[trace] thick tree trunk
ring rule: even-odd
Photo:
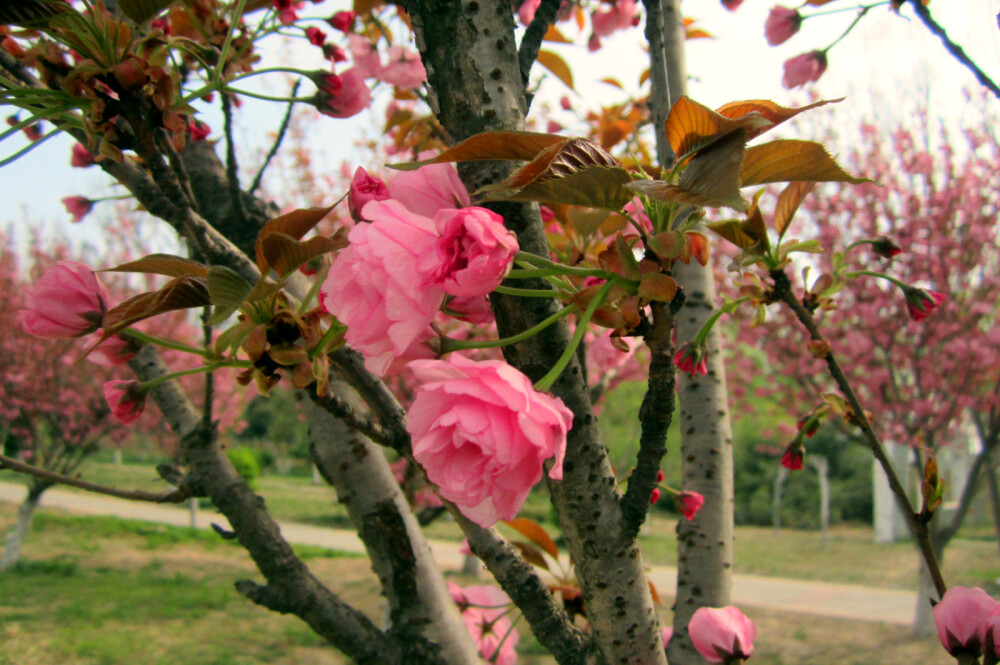
[[[16,522],[7,536],[3,555],[0,559],[0,573],[7,571],[15,565],[19,560],[23,544],[30,530],[34,514],[43,493],[51,484],[34,482],[29,488],[26,498],[19,507]]]

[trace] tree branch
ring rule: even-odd
[[[530,73],[533,65],[537,58],[540,47],[550,26],[554,23],[561,5],[561,0],[542,0],[521,41],[518,52],[518,60],[523,87],[527,88],[530,78]]]
[[[277,153],[287,131],[293,114],[294,102],[289,102],[287,109],[280,126],[275,140],[261,165],[248,190],[251,195],[260,187],[262,179],[267,168],[271,161]],[[301,79],[297,79],[294,83],[289,97],[295,98],[301,83]]]

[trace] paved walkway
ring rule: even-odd
[[[868,587],[736,574],[733,583],[733,603],[738,606],[752,606],[774,610],[867,621],[875,621],[907,626],[912,622],[916,600],[913,592]],[[190,514],[186,508],[130,501],[99,495],[52,488],[43,495],[42,506],[86,514],[105,515],[182,526],[190,525]],[[345,551],[363,553],[363,544],[354,532],[283,521],[280,525],[284,537],[293,543],[323,547]],[[438,563],[445,568],[460,569],[463,557],[459,552],[457,542],[431,541],[431,546]],[[654,565],[649,576],[664,597],[670,596],[676,585],[676,568]],[[18,503],[24,498],[25,488],[17,484],[0,482],[0,502]],[[221,514],[201,509],[196,515],[197,528],[208,529],[211,521],[228,528],[228,523]]]

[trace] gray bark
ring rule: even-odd
[[[921,638],[931,637],[937,635],[932,609],[931,599],[936,602],[940,600],[933,581],[928,571],[925,561],[921,557],[919,569],[919,583],[913,627],[914,637]],[[942,542],[939,538],[935,538],[932,533],[931,545],[939,565],[943,565],[943,557],[946,541]]]
[[[828,543],[830,522],[830,488],[828,475],[829,469],[829,464],[826,457],[818,455],[811,455],[807,458],[810,465],[816,469],[818,482],[820,489],[820,502],[819,519],[824,545]]]
[[[22,504],[20,505],[15,523],[7,535],[4,552],[0,562],[0,574],[10,569],[18,562],[24,542],[30,530],[34,514],[43,493],[52,484],[43,482],[33,481]]]

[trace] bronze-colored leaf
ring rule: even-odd
[[[554,52],[542,49],[538,51],[537,58],[537,62],[547,69],[564,83],[568,87],[575,91],[572,73],[570,68],[563,58]]]
[[[567,210],[567,216],[571,225],[576,232],[582,236],[586,237],[594,234],[604,223],[612,213],[607,210],[599,209],[594,209],[587,207],[569,207]]]
[[[298,240],[311,230],[331,211],[333,206],[323,208],[297,209],[268,221],[261,230],[258,236],[255,248],[255,258],[258,268],[262,274],[266,273],[268,268],[273,266],[267,262],[262,249],[262,241],[271,234],[280,233],[293,239]]]
[[[118,0],[118,4],[124,14],[138,24],[141,24],[152,18],[172,3],[175,0]]]
[[[526,561],[536,567],[549,571],[549,565],[540,551],[530,544],[522,541],[511,541],[511,544],[518,548]]]
[[[624,87],[618,79],[611,77],[607,77],[599,80],[601,82],[610,85],[619,89],[624,89]]]
[[[104,318],[102,340],[111,336],[138,322],[166,312],[205,306],[211,303],[205,280],[200,277],[185,275],[173,279],[157,291],[140,294],[124,301],[107,312]]]
[[[776,204],[774,216],[774,225],[779,237],[783,235],[801,203],[815,186],[815,182],[798,182],[789,183],[779,196]]]
[[[552,539],[542,526],[533,520],[526,518],[516,518],[503,522],[508,526],[514,529],[526,537],[533,543],[537,545],[555,559],[558,559],[558,548]]]
[[[564,36],[555,25],[550,25],[542,41],[562,43],[572,43],[572,41]]]
[[[799,140],[777,140],[748,148],[747,147],[741,171],[743,186],[789,181],[836,182],[845,182],[856,184],[873,181],[868,179],[854,177],[843,170],[821,144],[815,142]]]
[[[208,266],[187,258],[166,254],[157,253],[146,256],[134,261],[128,262],[98,272],[126,272],[164,275],[174,277],[189,275],[203,277],[207,276],[209,270]]]
[[[666,231],[649,237],[647,242],[649,249],[653,251],[658,257],[664,260],[675,260],[681,257],[685,252],[687,242],[684,234],[679,231]]]
[[[45,25],[52,17],[65,12],[73,11],[71,7],[61,0],[20,0],[0,2],[0,24],[6,24],[37,28]]]
[[[642,298],[648,301],[655,301],[668,302],[672,301],[677,291],[677,284],[675,280],[668,275],[660,273],[649,273],[642,276],[638,289],[638,295]]]
[[[741,128],[751,130],[769,126],[769,121],[759,115],[751,113],[738,118],[728,118],[683,95],[672,107],[666,123],[667,138],[675,154],[679,158],[706,147]],[[746,141],[745,132],[741,137]]]
[[[745,250],[754,246],[759,240],[751,236],[747,231],[742,220],[723,220],[725,221],[711,222],[706,224],[707,227],[721,237],[740,248]]]
[[[477,134],[450,148],[433,158],[414,162],[407,162],[387,165],[391,168],[399,170],[414,170],[422,166],[435,163],[492,160],[517,161],[531,161],[549,147],[570,141],[565,137],[546,133],[501,131],[491,131]]]
[[[842,101],[844,98],[829,100],[822,100],[803,107],[789,108],[781,106],[769,100],[745,100],[728,103],[716,109],[717,113],[726,117],[736,119],[752,114],[756,114],[766,120],[767,124],[753,128],[747,128],[748,141],[778,125],[802,112],[821,106]]]
[[[315,236],[304,242],[279,232],[274,232],[262,238],[258,245],[262,256],[268,265],[280,276],[284,276],[296,269],[311,259],[347,246],[346,237],[335,237]]]
[[[702,149],[690,161],[677,184],[683,189],[702,196],[708,202],[706,205],[731,207],[737,210],[746,210],[747,204],[740,192],[740,171],[746,146],[745,132],[741,129],[737,129]]]

